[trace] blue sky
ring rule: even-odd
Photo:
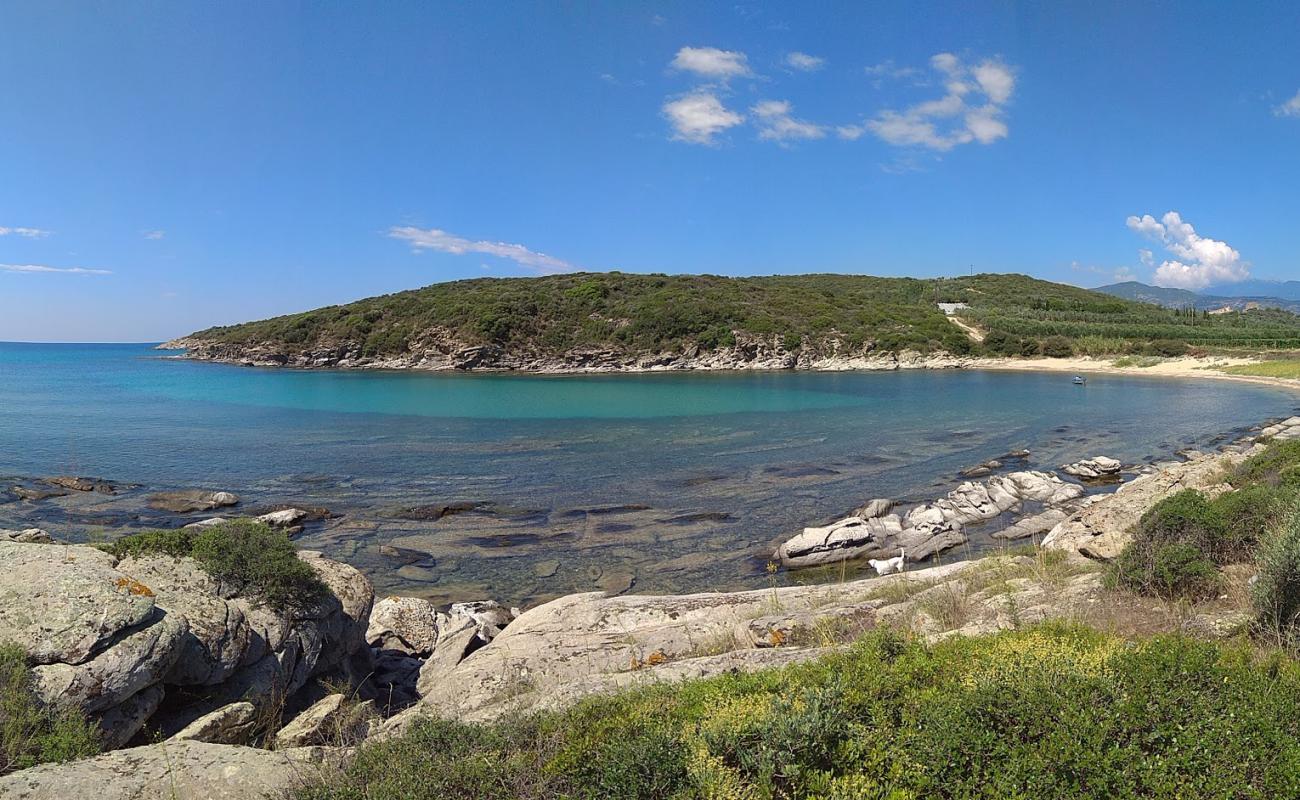
[[[1130,276],[1184,286],[1257,278],[1300,278],[1300,5],[1292,3],[683,4],[583,3],[78,3],[8,0],[0,15],[0,340],[158,340],[213,324],[236,322],[464,277],[529,275],[569,269],[757,274],[823,271],[926,276],[1013,270],[1088,286]]]

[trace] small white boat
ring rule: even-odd
[[[1086,380],[1084,377],[1075,375],[1072,380],[1072,383],[1076,385],[1082,385],[1086,384]]]

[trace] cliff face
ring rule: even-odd
[[[580,347],[553,354],[531,348],[522,350],[491,344],[467,344],[444,332],[432,332],[415,341],[405,353],[367,356],[360,341],[345,341],[330,345],[300,348],[273,341],[234,343],[189,336],[165,343],[160,349],[184,349],[186,358],[251,366],[351,369],[415,369],[437,371],[513,371],[543,373],[667,371],[674,370],[890,370],[912,368],[956,368],[967,366],[972,360],[945,352],[925,353],[909,350],[894,353],[867,347],[852,348],[837,338],[788,350],[779,336],[749,336],[737,333],[734,346],[705,350],[693,345],[680,352],[634,353],[610,348]]]

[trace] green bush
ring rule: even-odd
[[[41,763],[69,761],[94,755],[101,749],[98,728],[77,711],[72,709],[60,710],[42,705],[32,688],[32,676],[27,664],[27,656],[21,647],[11,643],[0,643],[0,775]]]
[[[1075,353],[1073,342],[1069,339],[1063,336],[1051,336],[1042,341],[1041,348],[1042,354],[1047,357],[1052,358],[1067,358],[1072,357]]]
[[[1237,467],[1229,477],[1229,481],[1235,488],[1253,484],[1262,484],[1271,486],[1294,485],[1297,471],[1300,466],[1300,440],[1273,441],[1266,450],[1250,458]]]
[[[1153,340],[1144,348],[1145,352],[1151,355],[1166,357],[1180,357],[1188,354],[1189,349],[1189,345],[1184,341],[1169,339]]]
[[[1257,579],[1251,588],[1252,600],[1255,608],[1257,629],[1280,644],[1293,648],[1300,644],[1300,512],[1292,510],[1287,524],[1264,538],[1259,549],[1257,561]]]
[[[150,530],[127,536],[106,545],[104,549],[120,557],[159,554],[175,557],[191,557],[228,590],[253,598],[282,613],[298,613],[312,609],[329,596],[329,589],[310,566],[297,557],[296,550],[285,533],[251,520],[235,520],[199,530]]]
[[[1300,667],[1283,657],[1258,664],[1249,650],[1173,637],[1128,642],[1081,628],[1050,625],[974,639],[954,638],[932,646],[888,632],[875,632],[848,650],[805,665],[646,688],[588,700],[576,708],[481,726],[434,720],[417,723],[402,737],[365,745],[344,775],[298,792],[298,800],[419,800],[575,798],[806,798],[810,800],[1019,798],[1296,797],[1300,788]]]
[[[1111,580],[1137,592],[1167,597],[1182,596],[1202,598],[1214,590],[1214,564],[1229,555],[1223,518],[1218,509],[1198,490],[1184,490],[1162,501],[1144,514],[1132,532],[1132,539],[1112,565]]]

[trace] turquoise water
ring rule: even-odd
[[[1136,462],[1168,457],[1180,447],[1209,444],[1226,431],[1294,411],[1298,397],[1278,389],[1222,382],[1099,376],[1077,388],[1061,375],[982,372],[659,374],[572,377],[270,370],[165,359],[145,345],[0,345],[0,474],[16,480],[72,472],[142,486],[117,498],[20,503],[0,492],[0,527],[26,520],[76,538],[98,527],[113,533],[148,524],[176,523],[142,508],[148,490],[202,486],[239,492],[249,505],[291,502],[325,506],[343,516],[309,529],[303,542],[363,566],[383,589],[449,597],[483,594],[520,601],[634,576],[638,590],[688,590],[753,584],[774,541],[876,495],[923,499],[951,487],[957,470],[1017,447],[1033,450],[1033,465],[1048,467],[1098,453]],[[459,502],[480,503],[479,511],[430,520],[408,508]]]

